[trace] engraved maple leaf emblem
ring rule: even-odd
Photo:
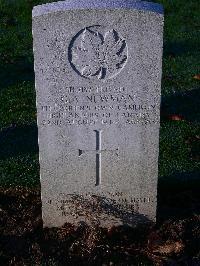
[[[71,64],[76,72],[83,77],[88,78],[96,77],[99,79],[109,79],[114,77],[121,72],[127,61],[128,54],[126,41],[123,38],[117,31],[113,29],[102,33],[100,32],[99,28],[94,27],[88,27],[81,31],[81,33],[76,36],[71,45],[70,50],[70,60]]]

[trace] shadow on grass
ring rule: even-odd
[[[173,57],[179,56],[184,56],[187,54],[191,54],[189,55],[195,54],[200,50],[199,48],[200,42],[197,42],[197,38],[195,41],[195,39],[191,40],[189,39],[186,41],[179,41],[171,42],[168,40],[164,42],[164,57],[172,56]]]
[[[167,115],[174,115],[174,114],[183,116],[183,119],[185,119],[192,122],[200,122],[200,108],[199,110],[200,102],[200,92],[199,88],[194,90],[188,91],[173,95],[174,96],[167,96],[162,98],[161,113],[161,119],[165,119],[166,114]]]
[[[11,127],[0,131],[0,159],[5,159],[23,154],[32,153],[37,153],[38,151],[38,138],[37,125],[33,124],[35,125],[27,125],[19,127]]]
[[[0,89],[6,88],[6,87],[17,84],[23,81],[34,81],[34,72],[33,63],[32,63],[24,56],[25,57],[22,56],[17,58],[16,57],[15,61],[4,64],[3,63],[2,61],[0,64]]]
[[[181,219],[196,214],[200,214],[200,171],[196,170],[198,171],[182,173],[177,173],[171,176],[159,178],[158,189],[158,207],[157,212],[158,218],[157,216],[158,223],[168,219],[175,218]]]

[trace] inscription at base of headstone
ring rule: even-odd
[[[159,139],[160,115],[160,100],[162,65],[163,15],[162,6],[154,3],[138,1],[106,0],[101,1],[93,0],[82,1],[74,0],[69,0],[33,7],[33,31],[39,141],[39,148],[43,221],[45,227],[61,226],[67,222],[76,224],[82,221],[105,227],[124,224],[133,226],[139,223],[151,222],[156,220]]]

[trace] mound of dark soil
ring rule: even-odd
[[[90,227],[82,223],[76,227],[70,224],[65,224],[62,228],[42,229],[40,190],[33,190],[17,187],[19,188],[0,189],[0,219],[1,225],[0,230],[0,265],[7,265],[97,265],[186,265],[200,265],[200,227],[199,202],[200,195],[197,188],[190,190],[187,189],[170,193],[164,191],[160,191],[158,214],[158,224],[150,228],[142,226],[136,229],[128,227],[114,227],[108,230],[95,227]]]

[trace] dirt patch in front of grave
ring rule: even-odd
[[[200,265],[200,195],[198,185],[191,188],[174,188],[173,194],[166,190],[160,190],[160,195],[158,210],[159,213],[157,226],[147,227],[142,226],[136,229],[128,227],[115,227],[108,229],[110,230],[89,226],[83,223],[76,227],[70,224],[65,224],[62,228],[42,229],[40,190],[38,189],[33,190],[17,187],[19,188],[0,189],[0,221],[1,225],[0,230],[0,257],[1,265],[88,265],[193,265]]]

